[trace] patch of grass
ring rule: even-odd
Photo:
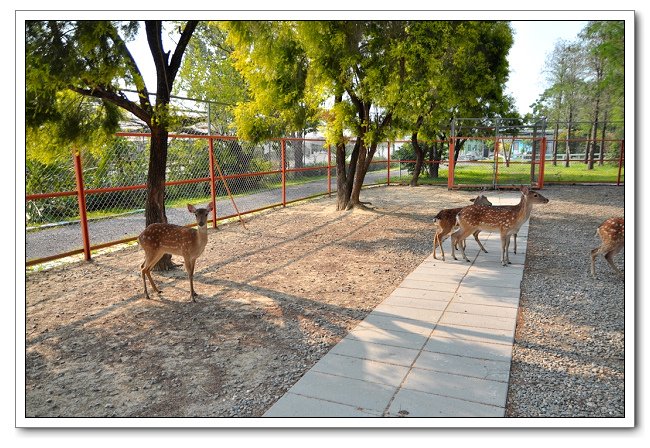
[[[616,182],[618,175],[618,165],[605,164],[601,166],[595,164],[592,170],[589,170],[587,165],[581,162],[572,162],[569,167],[564,167],[563,163],[558,162],[558,166],[553,166],[552,163],[545,163],[544,181],[549,183],[554,182],[582,182],[587,183],[610,182]],[[624,182],[624,166],[621,172],[621,181]]]
[[[545,164],[544,181],[548,183],[557,182],[593,183],[610,182],[616,182],[618,174],[618,165],[606,164],[602,166],[595,165],[590,171],[585,163],[574,161],[568,168],[559,163],[554,167],[550,161]],[[492,163],[475,162],[473,163],[461,163],[456,166],[454,179],[457,184],[492,184],[494,177],[494,169]],[[512,163],[509,167],[504,164],[499,164],[497,174],[498,184],[503,185],[529,184],[531,178],[529,164]],[[421,173],[418,183],[422,185],[447,185],[447,169],[441,169],[439,178],[429,178],[426,173]],[[403,169],[401,177],[391,169],[391,183],[400,184],[408,184],[413,177]],[[624,182],[624,167],[621,171],[621,182]],[[539,176],[539,166],[535,166],[535,175]]]

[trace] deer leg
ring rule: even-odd
[[[456,234],[455,232],[451,235],[451,239],[452,257],[455,259],[453,260],[457,260],[455,253],[457,241]]]
[[[185,267],[188,273],[190,286],[190,297],[193,302],[196,302],[195,298],[198,294],[194,291],[193,284],[193,276],[194,272],[195,260],[185,258]]]
[[[473,235],[480,248],[483,252],[488,253],[488,252],[484,247],[480,241],[478,237],[478,235],[480,232],[480,230],[478,230],[474,232]]]
[[[145,260],[141,266],[141,275],[143,280],[145,295],[147,299],[150,299],[147,289],[146,280],[145,275],[149,280],[152,287],[156,293],[160,293],[160,290],[156,286],[151,275],[150,271],[153,266],[161,259],[164,253],[160,254],[155,254],[151,255],[147,254]]]
[[[510,260],[509,259],[509,255],[508,251],[509,251],[510,240],[510,236],[509,234],[506,238],[505,245],[505,258],[506,264],[511,264]]]
[[[439,241],[439,233],[437,230],[435,234],[434,233],[433,244],[433,258],[436,259],[437,259],[436,255],[436,251],[437,245]]]
[[[507,264],[506,258],[507,250],[507,244],[506,244],[509,239],[506,235],[502,233],[501,236],[501,262],[502,266],[506,266]]]
[[[517,235],[516,232],[513,236],[514,240],[514,254],[518,253],[517,252]]]
[[[624,276],[623,272],[615,265],[613,261],[613,256],[618,252],[614,250],[613,250],[611,251],[610,251],[605,254],[605,258],[608,263],[616,273],[620,276]]]
[[[596,278],[595,269],[595,260],[598,254],[599,254],[600,248],[596,248],[591,250],[591,273],[593,278]]]
[[[146,275],[144,269],[144,263],[142,263],[141,268],[141,275],[143,282],[144,288],[144,292],[146,299],[150,299],[150,297],[148,293],[146,281]]]
[[[440,252],[442,255],[442,261],[445,261],[445,249],[443,249],[442,244],[442,240],[440,237],[440,235],[436,235],[438,236],[438,246],[440,246]]]
[[[452,234],[452,255],[454,252],[454,245],[457,244],[460,248],[463,259],[470,262],[465,253],[465,238],[468,236],[460,230]],[[454,259],[458,259],[455,257],[454,255]]]
[[[444,242],[443,230],[441,230],[436,234],[438,245],[438,247],[439,245],[442,256],[442,260],[445,261],[445,258],[444,249],[442,245],[443,240]]]

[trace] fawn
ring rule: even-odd
[[[613,258],[624,246],[624,218],[609,218],[602,223],[598,228],[596,234],[601,238],[601,245],[597,248],[591,250],[591,272],[593,277],[596,278],[595,271],[595,260],[598,254],[603,253],[606,260],[615,272],[620,276],[624,276],[623,272],[613,263]]]
[[[508,249],[510,241],[510,236],[516,234],[521,226],[530,216],[534,203],[544,204],[550,201],[540,194],[523,187],[521,191],[522,195],[520,201],[517,205],[499,206],[472,205],[465,208],[457,215],[458,230],[452,234],[452,255],[456,260],[455,251],[456,244],[465,240],[469,235],[477,230],[484,230],[499,231],[501,240],[501,262],[503,266],[509,265]],[[463,244],[460,245],[463,258],[467,261],[471,261],[465,255],[465,248]]]
[[[196,259],[202,254],[207,242],[207,222],[209,214],[212,210],[212,203],[205,208],[195,208],[192,204],[187,204],[188,211],[195,215],[199,230],[171,224],[157,223],[150,224],[138,237],[139,246],[145,251],[145,260],[141,266],[141,274],[144,285],[145,298],[150,299],[147,289],[145,274],[148,278],[155,292],[160,293],[153,280],[150,272],[152,267],[167,253],[183,256],[185,268],[189,275],[190,289],[190,298],[194,303],[197,295],[193,287],[193,276]]]
[[[446,209],[440,210],[436,216],[434,216],[433,221],[436,227],[436,231],[433,242],[433,258],[437,260],[436,253],[436,249],[439,245],[442,255],[442,260],[445,261],[445,257],[444,250],[442,246],[442,242],[452,231],[456,224],[456,217],[463,207],[457,207],[459,208]],[[470,199],[470,201],[477,205],[486,205],[490,206],[493,204],[483,195],[479,195],[478,197]],[[482,250],[487,253],[487,251],[483,246],[478,238],[479,230],[477,230],[473,235]]]

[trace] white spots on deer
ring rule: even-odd
[[[207,218],[212,209],[212,203],[205,208],[197,209],[188,203],[188,211],[194,214],[198,225],[198,230],[171,224],[155,223],[150,225],[137,237],[141,247],[145,252],[145,260],[141,266],[141,275],[143,280],[145,297],[150,298],[147,289],[146,278],[148,278],[154,290],[159,292],[151,276],[150,270],[166,253],[183,256],[185,267],[188,273],[190,282],[190,299],[195,302],[196,293],[193,287],[193,276],[196,259],[202,254],[207,243]]]
[[[595,260],[598,255],[602,253],[610,266],[619,276],[624,276],[623,272],[613,263],[613,258],[624,246],[624,218],[620,217],[615,217],[605,220],[598,228],[596,233],[601,240],[601,245],[597,248],[591,250],[591,273],[595,279]]]
[[[501,239],[501,263],[505,266],[510,263],[508,255],[508,249],[511,236],[516,234],[523,223],[529,218],[533,204],[538,203],[542,204],[548,203],[548,199],[524,186],[521,190],[521,200],[517,205],[507,206],[482,206],[472,205],[463,209],[457,216],[458,230],[452,234],[452,255],[455,260],[455,246],[460,243],[462,255],[466,261],[471,261],[466,257],[463,243],[467,236],[479,230],[499,230]]]
[[[433,254],[434,259],[437,259],[436,254],[436,248],[440,247],[443,262],[445,259],[444,250],[441,243],[443,242],[456,226],[456,221],[458,213],[464,208],[459,206],[458,208],[446,209],[440,210],[433,220],[436,230],[434,235]],[[475,198],[469,200],[476,205],[493,205],[487,198],[487,197],[481,194]],[[487,251],[478,238],[479,230],[473,233],[475,239],[483,251],[487,253]]]

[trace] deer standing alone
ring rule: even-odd
[[[197,295],[193,287],[193,276],[196,259],[202,254],[207,243],[207,224],[209,213],[213,210],[211,203],[205,208],[195,208],[192,204],[187,204],[188,211],[194,214],[196,218],[198,229],[190,228],[171,224],[157,223],[150,224],[138,237],[139,246],[145,251],[145,260],[141,266],[141,274],[144,285],[145,298],[150,299],[147,288],[145,275],[149,280],[155,292],[160,293],[151,276],[151,268],[167,253],[183,256],[184,264],[189,276],[190,288],[190,298],[194,302]]]
[[[598,254],[603,253],[606,260],[615,272],[620,276],[624,276],[623,272],[613,263],[613,258],[624,246],[624,218],[609,218],[602,223],[598,228],[596,234],[601,238],[601,245],[597,248],[591,250],[591,272],[593,277],[596,278],[595,269],[595,260]]]
[[[521,226],[530,216],[534,203],[544,204],[550,201],[537,192],[532,191],[527,187],[523,187],[521,191],[522,195],[520,201],[517,205],[493,206],[472,205],[465,208],[457,215],[458,230],[452,234],[452,255],[456,260],[455,247],[459,242],[463,258],[469,262],[470,260],[466,257],[463,242],[469,235],[478,230],[499,231],[501,240],[501,262],[503,266],[509,265],[508,249],[510,241],[510,236],[516,234]]]
[[[445,255],[442,243],[456,226],[456,215],[465,207],[458,207],[456,208],[440,210],[437,215],[433,217],[433,222],[436,227],[436,231],[433,242],[433,258],[437,260],[436,253],[436,249],[439,245],[441,252],[443,261],[445,261]],[[484,205],[491,206],[492,204],[485,195],[480,195],[470,200],[476,205]],[[477,230],[473,235],[482,250],[487,253],[487,251],[483,246],[478,238],[479,230]]]

